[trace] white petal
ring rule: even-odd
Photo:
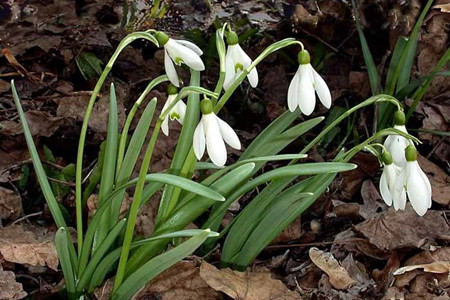
[[[380,179],[380,183],[379,187],[382,198],[388,206],[391,206],[392,204],[392,197],[387,183],[388,179],[387,181],[386,165],[384,169]]]
[[[291,81],[289,86],[287,99],[288,101],[288,107],[291,112],[293,112],[297,109],[298,105],[299,105],[298,100],[300,96],[299,86],[300,72],[300,67],[299,67],[295,75]]]
[[[164,55],[165,70],[168,77],[170,81],[174,86],[179,87],[179,80],[174,64],[171,59],[169,54],[168,53],[166,49]]]
[[[205,135],[204,131],[203,118],[202,118],[196,128],[194,132],[193,139],[193,149],[196,156],[198,160],[201,160],[205,150]]]
[[[406,196],[405,185],[406,173],[404,169],[402,169],[402,170],[397,178],[394,186],[393,201],[394,206],[395,210],[400,210],[398,209],[404,210],[406,205]]]
[[[315,105],[315,94],[311,70],[312,68],[309,64],[300,65],[300,79],[298,88],[300,93],[299,96],[299,106],[302,113],[308,116],[314,111]]]
[[[225,144],[222,138],[218,123],[216,117],[214,113],[209,113],[211,114],[203,115],[204,128],[206,137],[206,145],[208,154],[211,160],[215,165],[220,166],[224,166],[226,162],[227,158],[227,154]]]
[[[181,124],[183,124],[186,111],[186,104],[181,100],[179,101],[178,101],[174,109],[176,109],[176,111],[180,117],[176,120]]]
[[[394,140],[394,136],[393,135],[389,135],[384,142],[383,145],[387,150],[389,153],[391,150],[391,145]]]
[[[169,39],[165,46],[172,60],[176,62],[178,58],[181,58],[183,63],[184,63],[191,68],[198,71],[203,71],[205,68],[203,62],[197,53],[190,49],[176,42],[175,40]]]
[[[416,162],[407,162],[406,166],[407,184],[407,194],[412,206],[416,212],[419,216],[423,216],[426,212],[429,206],[429,200],[431,196],[428,192],[427,186],[422,177],[419,171],[420,169]]]
[[[189,41],[183,40],[174,40],[178,43],[181,44],[186,47],[187,47],[192,50],[198,55],[200,56],[204,53],[202,51],[198,46],[193,43]]]
[[[403,136],[397,135],[393,135],[393,140],[388,150],[391,154],[394,162],[397,165],[403,168],[406,164],[405,152],[405,148],[409,145],[409,141],[405,138]]]
[[[230,51],[230,46],[229,46],[226,53],[225,60],[225,78],[223,86],[226,92],[231,85],[234,81],[236,77],[235,67],[234,66],[235,64],[233,60],[233,56],[231,52]]]
[[[237,44],[233,46],[235,46],[235,51],[233,51],[235,62],[238,62],[242,64],[244,68],[245,68],[249,67],[252,63],[252,61],[250,57],[246,54],[240,46],[241,45]],[[258,80],[259,82],[257,70],[255,66],[250,72],[247,76],[248,79],[251,86],[254,88],[258,85]]]
[[[167,136],[169,135],[169,126],[168,124],[169,120],[169,116],[167,115],[164,119],[161,125],[161,128],[164,134]]]
[[[331,94],[329,89],[326,83],[322,77],[312,68],[312,71],[314,79],[314,83],[315,89],[321,102],[325,107],[329,109],[330,108],[332,103]]]
[[[428,208],[430,208],[432,204],[432,188],[429,180],[427,176],[423,171],[418,164],[417,160],[416,162],[418,171],[424,182],[427,190],[427,198],[429,203],[428,204]]]
[[[237,135],[230,125],[218,117],[216,116],[220,131],[221,134],[224,141],[233,148],[239,150],[241,149],[241,144]]]

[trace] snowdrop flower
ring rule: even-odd
[[[238,37],[236,33],[230,30],[227,34],[227,39],[228,47],[226,52],[225,61],[225,78],[223,86],[226,91],[241,73],[244,69],[248,67],[252,64],[252,60],[250,58],[243,50],[238,43]],[[247,77],[252,87],[256,87],[258,83],[258,74],[255,66],[250,72]]]
[[[384,147],[392,154],[393,160],[396,165],[402,168],[406,166],[405,149],[408,145],[412,144],[410,140],[400,135],[389,135],[386,139],[384,143]],[[396,111],[394,118],[394,128],[405,133],[408,133],[405,124],[406,120],[405,115],[402,111]]]
[[[198,71],[203,71],[205,67],[200,57],[203,53],[201,49],[197,46],[189,41],[172,39],[166,34],[162,32],[158,31],[155,36],[158,41],[160,45],[164,47],[164,56],[165,70],[169,79],[174,86],[179,87],[179,78],[175,68],[174,63],[179,66],[182,62],[192,69]]]
[[[401,171],[401,168],[397,166],[393,163],[392,155],[388,151],[383,151],[382,155],[382,159],[384,167],[380,180],[379,187],[381,195],[386,204],[390,206],[394,203],[394,207],[397,208],[398,204],[394,201],[396,201],[393,197],[394,193],[394,189],[396,181]]]
[[[180,99],[165,117],[162,123],[161,128],[164,134],[167,136],[169,135],[169,117],[171,121],[176,120],[181,124],[183,124],[185,114],[186,110],[186,104]],[[178,94],[178,90],[174,85],[170,84],[167,89],[168,95],[167,101],[166,101],[162,110],[162,113],[166,112],[166,111],[173,102]]]
[[[299,67],[289,86],[288,93],[288,106],[290,111],[294,112],[298,106],[302,113],[308,116],[314,111],[316,100],[315,93],[316,91],[320,101],[326,108],[330,108],[332,100],[330,91],[327,85],[321,76],[313,68],[310,63],[310,56],[307,50],[303,50],[299,52],[298,57]]]
[[[430,207],[431,207],[432,201],[431,197],[432,191],[429,179],[421,169],[417,161],[417,149],[412,145],[408,145],[405,150],[406,164],[405,168],[403,168],[396,181],[394,188],[394,192],[393,196],[394,200],[394,206],[397,202],[396,210],[405,208],[406,204],[406,197],[408,197],[413,208],[419,216],[423,216]]]
[[[218,166],[224,166],[227,159],[227,154],[225,142],[233,148],[239,150],[241,146],[238,136],[233,129],[213,112],[213,107],[212,103],[208,98],[201,101],[201,107],[202,117],[194,132],[193,141],[193,147],[196,157],[200,160],[204,153],[206,144],[207,151],[210,158],[213,163]]]

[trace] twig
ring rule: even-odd
[[[319,41],[329,48],[333,51],[337,53],[339,52],[339,50],[321,38],[314,34],[300,27],[299,28],[300,30],[311,37],[312,37]]]
[[[302,247],[321,246],[325,245],[342,244],[346,244],[352,242],[362,241],[366,241],[366,239],[360,238],[354,238],[356,239],[351,239],[343,241],[323,242],[312,243],[298,244],[279,245],[275,245],[267,246],[266,249],[272,249],[285,248]]]
[[[16,220],[9,225],[14,225],[22,221],[31,217],[39,216],[43,214],[42,210],[41,212],[38,212],[26,215]]]

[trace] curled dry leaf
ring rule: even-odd
[[[329,280],[332,286],[337,289],[342,290],[346,289],[355,284],[357,282],[353,279],[352,279],[348,273],[333,256],[331,253],[322,251],[314,247],[309,250],[309,256],[312,261],[315,264],[329,276]]]
[[[446,273],[450,271],[450,262],[446,261],[438,261],[433,263],[425,264],[414,265],[402,267],[394,271],[394,275],[400,275],[413,270],[419,269],[423,269],[423,271],[431,273]]]
[[[424,172],[427,174],[431,184],[432,190],[432,196],[433,200],[442,205],[446,206],[450,204],[450,177],[438,166],[424,157],[419,155],[418,161]]]
[[[15,192],[11,190],[0,187],[0,219],[10,220],[14,220],[21,216],[22,212],[22,204],[20,196]]]
[[[55,246],[53,240],[53,234],[48,233],[45,229],[37,228],[37,227],[28,229],[20,225],[12,225],[0,229],[0,257],[4,260],[9,262],[34,266],[47,266],[53,270],[57,270],[59,262]]]
[[[270,273],[266,271],[258,272],[239,272],[228,269],[222,269],[220,270],[208,263],[202,262],[200,269],[200,277],[210,286],[217,291],[221,291],[233,299],[246,300],[270,300],[274,299],[281,300],[298,300],[303,299],[295,292],[291,291],[279,280],[273,279]]]
[[[14,272],[10,271],[4,271],[0,264],[0,300],[14,300],[21,299],[27,296],[27,293],[24,291],[21,283],[16,282]]]
[[[402,211],[396,211],[392,209],[371,219],[356,225],[353,229],[368,238],[371,243],[382,250],[393,250],[403,248],[429,248],[429,245],[435,243],[435,240],[440,239],[446,240],[450,238],[449,233],[450,228],[441,211],[428,211],[424,216],[419,217],[408,204],[406,210]]]

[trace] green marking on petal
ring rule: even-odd
[[[174,121],[172,120],[176,120],[180,119],[180,115],[176,112],[171,112],[170,117],[171,120]]]
[[[236,63],[235,66],[235,73],[237,73],[239,71],[243,71],[244,68],[242,64],[238,63]]]
[[[183,64],[183,59],[180,57],[176,57],[174,62],[176,63],[174,64],[181,65],[182,62]]]

